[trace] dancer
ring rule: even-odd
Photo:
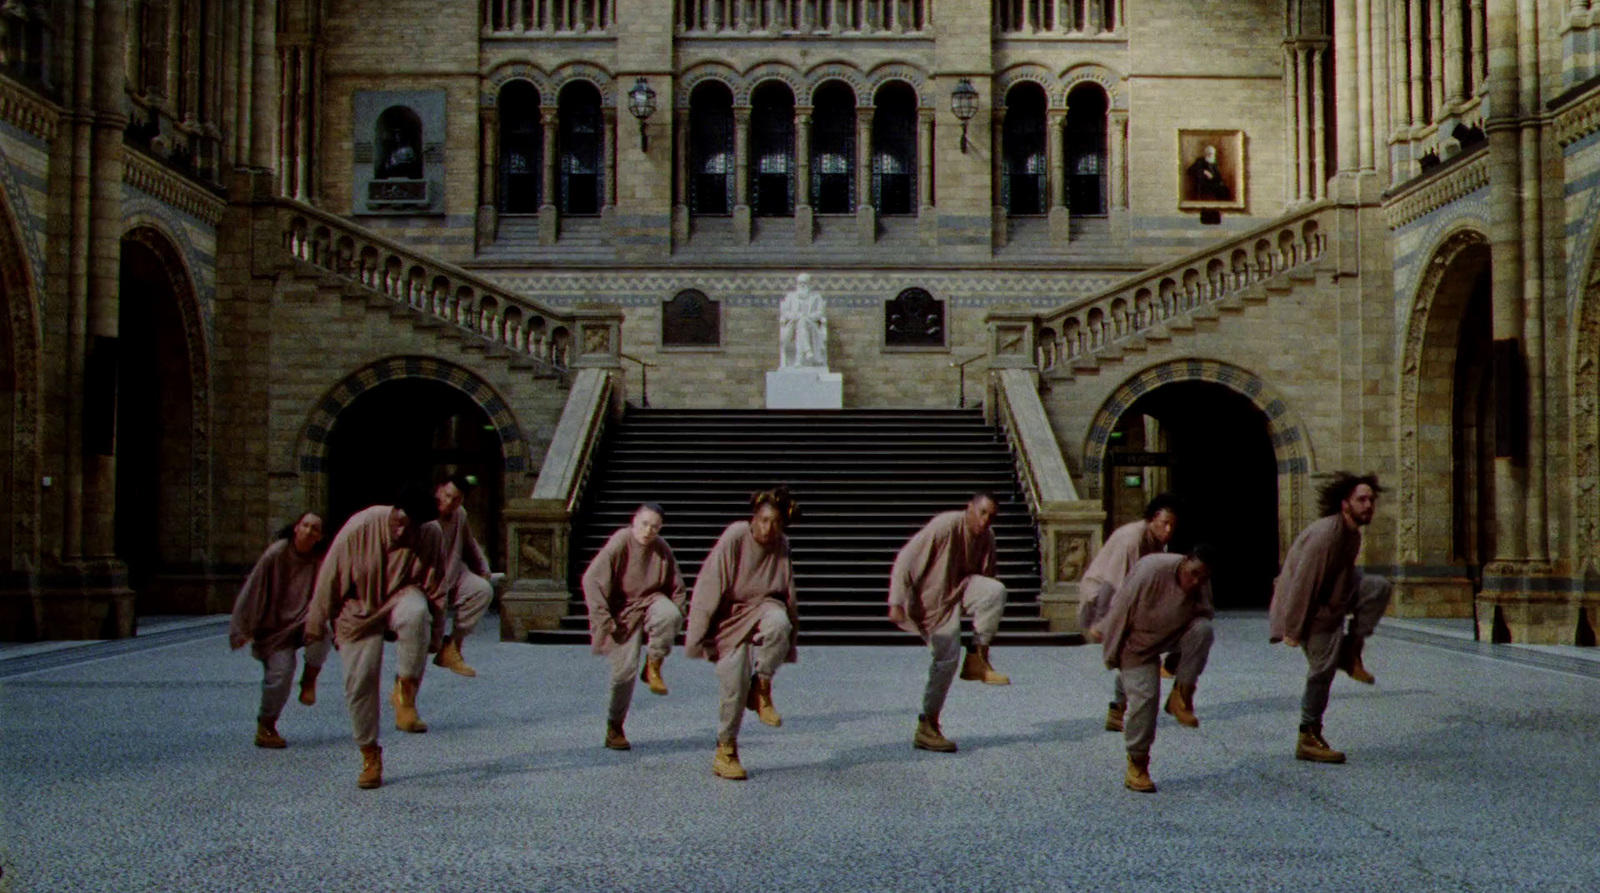
[[[454,616],[452,631],[445,638],[433,660],[434,664],[466,677],[476,677],[476,670],[464,662],[461,644],[473,631],[486,612],[493,598],[490,567],[485,553],[472,534],[462,502],[476,487],[475,481],[464,474],[456,474],[443,481],[434,491],[439,518],[428,525],[437,528],[443,551],[441,558],[442,587],[449,613]]]
[[[611,688],[604,746],[617,750],[631,749],[623,729],[639,669],[639,653],[642,645],[647,654],[642,678],[651,692],[660,696],[669,693],[660,669],[683,625],[687,591],[672,549],[660,535],[664,511],[655,503],[644,503],[635,510],[630,526],[617,530],[589,564],[580,582],[588,609],[593,653],[611,656]]]
[[[1184,725],[1197,728],[1200,722],[1193,712],[1193,698],[1199,675],[1203,672],[1214,640],[1212,621],[1215,612],[1207,588],[1215,562],[1212,548],[1198,543],[1186,556],[1161,554],[1141,558],[1118,590],[1107,613],[1097,628],[1103,639],[1103,654],[1106,667],[1119,671],[1128,697],[1124,736],[1127,752],[1126,787],[1137,792],[1154,792],[1156,788],[1148,773],[1150,748],[1155,737],[1160,686],[1160,655],[1175,650],[1182,655],[1176,671],[1176,682],[1165,709]]]
[[[1322,518],[1308,526],[1292,543],[1275,584],[1269,615],[1271,641],[1303,649],[1308,665],[1295,758],[1315,762],[1344,763],[1345,754],[1332,748],[1321,733],[1333,678],[1340,669],[1358,682],[1373,684],[1375,679],[1362,662],[1363,641],[1372,635],[1388,604],[1393,586],[1386,578],[1362,573],[1355,565],[1362,543],[1361,529],[1372,521],[1380,488],[1376,474],[1360,476],[1339,470],[1319,491]]]
[[[320,557],[316,548],[322,539],[322,518],[307,511],[294,524],[284,528],[259,559],[243,585],[234,605],[229,637],[231,647],[236,650],[250,643],[253,657],[263,664],[263,681],[254,744],[261,748],[284,748],[288,744],[276,729],[276,722],[289,696],[293,681],[297,649],[305,644],[304,665],[300,685],[299,702],[308,706],[315,704],[316,681],[329,651],[325,638],[307,643],[305,626]]]
[[[436,649],[442,636],[445,606],[440,584],[438,528],[427,524],[436,516],[437,504],[426,488],[406,487],[393,505],[375,505],[353,515],[334,537],[316,579],[313,599],[306,623],[308,642],[330,623],[344,663],[346,704],[363,761],[357,787],[373,789],[382,785],[382,750],[378,743],[380,677],[384,640],[390,633],[396,642],[397,677],[391,698],[398,730],[421,733],[429,728],[417,715],[416,700],[429,651]]]
[[[913,742],[915,748],[938,752],[955,752],[958,746],[942,734],[939,717],[955,674],[960,647],[960,621],[963,610],[973,615],[973,635],[960,671],[961,678],[993,685],[1009,685],[1009,677],[994,671],[989,659],[989,644],[998,628],[1004,609],[1007,588],[996,578],[996,542],[991,526],[998,509],[993,495],[978,492],[963,509],[939,513],[901,548],[892,567],[888,602],[890,621],[921,636],[931,649],[932,659]]]
[[[1178,498],[1164,491],[1147,504],[1142,519],[1120,526],[1106,539],[1086,570],[1079,585],[1080,599],[1078,611],[1079,628],[1093,641],[1092,630],[1107,613],[1112,599],[1125,578],[1139,560],[1147,555],[1164,552],[1173,535],[1179,511]],[[1122,733],[1126,701],[1121,672],[1113,676],[1113,697],[1109,704],[1104,728],[1108,731]],[[1176,666],[1176,661],[1169,657],[1167,665]]]
[[[780,664],[795,662],[798,619],[792,567],[785,530],[798,516],[798,508],[785,485],[751,494],[751,518],[728,525],[702,565],[691,597],[684,653],[690,657],[703,657],[715,663],[721,694],[718,741],[713,763],[714,775],[739,781],[748,777],[738,757],[737,738],[745,708],[756,711],[761,722],[776,727],[783,722],[772,701],[772,679]]]

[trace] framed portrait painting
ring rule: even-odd
[[[1180,210],[1244,210],[1246,206],[1245,147],[1244,132],[1239,130],[1178,130],[1178,206]]]

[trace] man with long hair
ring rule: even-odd
[[[1365,574],[1354,565],[1362,546],[1362,528],[1371,523],[1381,489],[1376,474],[1359,475],[1341,471],[1333,473],[1318,493],[1322,517],[1307,527],[1292,544],[1277,578],[1269,614],[1271,641],[1303,648],[1308,665],[1295,758],[1314,762],[1343,763],[1346,755],[1332,748],[1321,733],[1333,677],[1341,669],[1358,682],[1373,684],[1375,679],[1362,662],[1363,641],[1372,635],[1389,602],[1392,586],[1386,578]]]

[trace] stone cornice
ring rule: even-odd
[[[1401,228],[1432,212],[1448,205],[1487,185],[1489,181],[1489,160],[1487,151],[1480,151],[1476,156],[1392,197],[1385,203],[1384,212],[1390,230]]]
[[[1563,108],[1555,114],[1555,135],[1560,146],[1564,148],[1588,135],[1600,130],[1600,90],[1595,90],[1584,98]]]
[[[46,142],[52,141],[56,134],[62,111],[54,104],[40,98],[31,91],[4,77],[0,77],[0,119]]]
[[[126,150],[124,154],[124,182],[170,206],[186,213],[214,227],[219,224],[226,206],[224,200],[168,170],[135,150]]]

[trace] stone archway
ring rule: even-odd
[[[0,191],[0,477],[7,495],[0,499],[0,640],[30,640],[37,637],[40,619],[35,590],[41,560],[40,521],[41,505],[39,440],[41,421],[40,321],[37,294],[22,236],[4,189]]]
[[[1398,553],[1403,563],[1437,568],[1467,562],[1481,566],[1487,559],[1475,531],[1481,528],[1481,497],[1463,501],[1460,487],[1469,486],[1480,497],[1484,478],[1462,439],[1466,427],[1480,430],[1472,407],[1461,406],[1462,388],[1471,369],[1459,368],[1463,361],[1475,368],[1487,358],[1473,358],[1478,346],[1463,344],[1463,326],[1472,308],[1485,299],[1490,267],[1490,251],[1486,235],[1474,229],[1459,229],[1445,237],[1433,253],[1414,299],[1401,356],[1399,391],[1398,446],[1400,485],[1393,498],[1398,504]],[[1462,537],[1475,543],[1468,548]]]
[[[1103,403],[1093,418],[1083,450],[1083,477],[1090,498],[1101,499],[1111,436],[1120,417],[1142,396],[1166,384],[1189,381],[1214,383],[1242,395],[1265,416],[1268,435],[1275,459],[1278,479],[1278,547],[1280,556],[1306,522],[1307,481],[1313,461],[1305,427],[1286,402],[1258,376],[1232,364],[1213,360],[1189,359],[1171,361],[1147,368],[1122,383]]]
[[[1571,363],[1572,472],[1575,538],[1574,568],[1577,576],[1600,573],[1600,240],[1596,240],[1573,312],[1575,333]]]
[[[137,613],[203,613],[222,606],[212,603],[208,585],[211,515],[210,370],[208,344],[192,276],[174,240],[153,224],[138,224],[123,236],[119,301],[119,339],[116,533],[118,557],[128,564],[130,585],[138,592]]]
[[[393,488],[388,486],[380,492],[358,486],[353,493],[332,481],[342,462],[338,454],[363,448],[345,438],[340,421],[375,416],[380,426],[384,404],[395,392],[393,385],[411,382],[422,385],[415,394],[420,422],[431,431],[450,417],[472,415],[461,411],[463,402],[476,409],[483,434],[492,429],[499,460],[498,467],[484,468],[481,456],[469,470],[495,478],[485,483],[467,504],[469,515],[483,524],[482,545],[491,552],[499,549],[499,512],[508,499],[522,495],[529,463],[527,440],[510,408],[488,383],[464,368],[431,357],[392,357],[369,365],[339,382],[313,407],[302,434],[299,452],[303,507],[325,511],[331,536],[351,510],[341,503],[387,497]],[[472,466],[474,462],[449,461],[451,449],[460,450],[467,459],[478,442],[456,423],[455,446],[439,451],[436,443],[406,448],[412,453],[428,452],[428,457],[408,456],[400,474],[416,477],[433,470],[434,458],[455,465]],[[414,442],[412,435],[401,432],[395,436]]]

